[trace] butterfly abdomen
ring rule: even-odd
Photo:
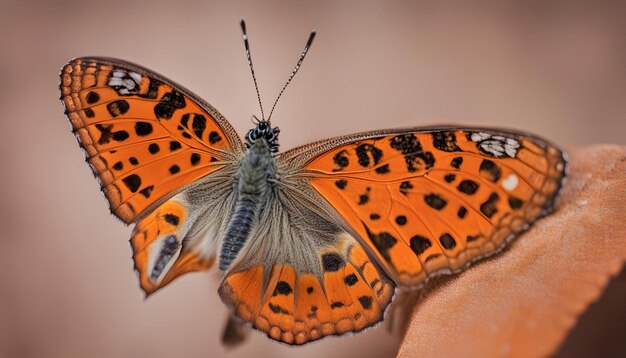
[[[253,226],[258,203],[249,199],[244,199],[237,202],[235,208],[234,213],[225,232],[224,240],[220,254],[219,265],[220,270],[226,271],[246,242]]]
[[[269,180],[275,176],[275,163],[269,147],[263,139],[258,139],[246,153],[236,177],[238,193],[238,198],[231,218],[224,234],[219,263],[220,270],[225,271],[229,268],[248,239],[256,220],[258,208],[262,205],[270,190]]]

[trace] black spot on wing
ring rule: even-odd
[[[449,183],[453,182],[456,178],[456,175],[454,174],[448,174],[444,176],[444,180],[448,183]]]
[[[441,244],[446,250],[450,250],[456,247],[456,242],[452,236],[448,233],[444,233],[444,234],[440,236],[439,240]]]
[[[190,114],[188,113],[186,113],[182,115],[180,121],[180,125],[185,128],[189,128],[188,125],[189,120],[190,116]]]
[[[190,157],[190,162],[192,166],[193,166],[197,165],[200,161],[201,157],[200,154],[196,153],[192,153]]]
[[[345,266],[345,262],[341,256],[335,253],[330,253],[322,255],[322,264],[325,272],[335,272],[339,270],[341,268]]]
[[[145,136],[151,134],[153,131],[153,127],[151,123],[145,122],[143,122],[139,121],[141,122],[136,122],[134,127],[136,135],[139,136]]]
[[[335,185],[338,186],[336,187],[342,190],[347,186],[348,182],[346,180],[342,179],[335,181]]]
[[[383,151],[373,145],[366,143],[357,146],[355,150],[358,159],[358,163],[363,167],[369,167],[371,162],[373,162],[373,166],[377,165],[380,161],[383,155]]]
[[[275,305],[270,302],[269,304],[268,302],[268,306],[273,313],[278,314],[288,314],[290,313],[279,305]]]
[[[194,117],[192,124],[192,129],[197,137],[201,139],[206,128],[206,119],[203,115],[199,114],[195,114]]]
[[[156,143],[151,143],[148,148],[149,153],[151,154],[155,154],[159,152],[160,148],[158,144]]]
[[[443,197],[438,194],[432,193],[431,193],[424,196],[424,199],[427,205],[434,209],[439,210],[443,209],[447,204],[447,202]]]
[[[345,283],[349,286],[351,286],[355,285],[358,281],[358,277],[354,274],[350,274],[344,278]]]
[[[98,102],[100,99],[100,97],[98,93],[91,91],[86,96],[87,103],[92,104]]]
[[[96,124],[95,127],[100,133],[100,137],[98,140],[98,144],[102,145],[110,142],[112,135],[112,125],[100,124]]]
[[[508,200],[509,206],[513,209],[518,209],[522,207],[523,203],[519,198],[512,196],[510,196]]]
[[[124,130],[113,132],[113,124],[96,124],[95,127],[100,133],[100,137],[98,140],[98,144],[102,145],[110,143],[111,139],[112,139],[118,142],[121,142],[129,138],[129,134]]]
[[[134,193],[138,191],[138,190],[141,185],[141,178],[136,174],[132,174],[128,176],[122,179],[122,180],[129,190]]]
[[[223,139],[222,138],[217,131],[211,131],[208,138],[211,145],[219,142]]]
[[[127,131],[123,130],[119,131],[113,132],[112,137],[112,139],[118,142],[121,142],[129,138],[129,134]]]
[[[335,309],[340,308],[345,306],[345,304],[343,302],[335,301],[333,302],[332,302],[330,306],[332,308],[330,309]]]
[[[338,167],[333,169],[333,171],[339,171],[348,166],[349,164],[349,160],[347,154],[348,154],[346,150],[343,150],[338,153],[334,155],[333,160],[334,164]]]
[[[484,159],[481,163],[479,171],[482,176],[495,183],[500,179],[501,175],[501,170],[496,163],[488,159]]]
[[[410,240],[410,246],[413,252],[418,256],[424,253],[427,249],[431,247],[432,245],[431,241],[427,238],[423,236],[419,235],[414,235]]]
[[[463,193],[468,195],[472,195],[475,194],[479,187],[478,183],[472,180],[467,179],[462,181],[461,181],[457,187],[458,190]]]
[[[170,151],[174,151],[180,149],[181,147],[181,146],[180,142],[176,141],[170,141],[169,147]]]
[[[385,174],[389,172],[390,171],[389,166],[389,164],[385,164],[375,169],[375,172],[379,174]]]
[[[450,152],[461,151],[461,149],[457,146],[456,137],[454,132],[445,131],[438,132],[432,133],[433,141],[433,146],[438,149],[446,152]]]
[[[178,226],[179,222],[180,222],[180,218],[176,215],[170,213],[166,213],[168,214],[165,214],[164,219],[166,222],[174,226]]]
[[[390,139],[390,146],[404,155],[411,155],[423,152],[422,151],[422,147],[420,142],[418,138],[413,134],[403,134],[395,136]]]
[[[131,157],[128,159],[130,164],[134,166],[138,165],[139,163],[137,159],[138,158],[132,157]]]
[[[122,170],[123,168],[123,163],[120,161],[116,162],[112,167],[114,169],[118,171]]]
[[[404,156],[408,171],[412,172],[431,169],[435,162],[435,158],[431,152],[424,152],[418,138],[412,134],[403,134],[391,138],[389,143],[392,148],[400,152]]]
[[[358,205],[364,205],[369,201],[369,197],[370,187],[367,187],[365,193],[361,194],[359,197]]]
[[[481,204],[480,209],[480,210],[487,218],[491,218],[498,210],[496,205],[499,200],[499,195],[496,193],[492,193],[489,198],[485,202]]]
[[[180,172],[180,167],[177,165],[173,165],[169,168],[169,172],[173,175],[179,172]]]
[[[282,295],[288,295],[292,293],[293,291],[292,287],[288,283],[284,281],[280,281],[276,286],[274,291],[273,296]]]
[[[372,304],[372,297],[370,296],[360,296],[358,299],[360,303],[364,309],[368,310],[371,308]]]
[[[176,110],[184,108],[186,106],[186,102],[184,96],[180,93],[175,90],[171,90],[173,91],[165,93],[159,102],[154,108],[154,113],[158,119],[170,119],[173,115]]]
[[[90,108],[86,108],[84,109],[83,110],[84,114],[88,117],[86,118],[91,118],[95,117],[95,112]]]
[[[369,216],[371,220],[376,220],[380,219],[380,215],[375,213],[371,213],[373,214],[369,214],[371,215]]]
[[[462,206],[458,209],[457,214],[457,216],[462,219],[466,216],[467,212],[467,209],[463,206]]]
[[[461,157],[456,157],[452,159],[450,164],[453,168],[460,169],[461,166],[463,162],[463,158]]]
[[[407,219],[406,216],[402,215],[400,215],[396,217],[395,221],[398,225],[402,226],[406,224],[407,223]]]
[[[362,223],[366,231],[368,236],[375,247],[381,255],[386,261],[391,262],[391,259],[389,254],[389,250],[397,244],[397,240],[394,236],[387,232],[381,232],[377,234],[371,232],[365,223]]]
[[[154,188],[154,185],[153,185],[146,187],[139,191],[145,198],[149,198]]]
[[[317,313],[318,307],[315,305],[311,305],[310,309],[310,313],[306,315],[309,319],[313,319],[317,317]]]
[[[138,94],[139,97],[150,99],[156,99],[158,94],[158,90],[160,83],[158,80],[153,79],[149,79],[149,84],[147,92],[144,94]]]
[[[111,116],[116,117],[124,114],[127,113],[130,107],[129,103],[125,100],[117,100],[107,104],[107,107],[106,105],[108,111]]]
[[[408,181],[402,181],[400,185],[400,192],[405,195],[407,195],[410,189],[413,189],[413,185]]]

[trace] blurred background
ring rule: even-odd
[[[374,129],[449,123],[511,127],[542,135],[566,147],[605,143],[626,144],[626,3],[617,1],[493,1],[489,2],[357,1],[90,1],[0,0],[0,136],[0,193],[4,203],[0,220],[4,233],[0,239],[0,357],[143,357],[344,356],[377,357],[394,356],[400,336],[388,332],[384,325],[357,336],[328,339],[296,349],[277,344],[254,332],[245,345],[230,351],[221,346],[219,337],[228,312],[216,294],[218,278],[214,271],[187,275],[145,301],[133,269],[128,241],[131,230],[112,217],[65,118],[58,97],[58,76],[61,66],[73,57],[91,55],[117,57],[141,64],[180,83],[211,103],[242,133],[251,127],[250,115],[260,114],[242,43],[238,20],[246,17],[256,72],[265,106],[269,108],[292,69],[312,27],[319,33],[304,65],[273,114],[274,124],[280,125],[282,150],[327,137]],[[622,274],[617,290],[624,298],[626,280]],[[604,310],[604,319],[610,320],[616,312]],[[577,353],[569,345],[568,341],[564,352]],[[584,340],[586,333],[577,333],[577,340]]]

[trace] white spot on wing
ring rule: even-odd
[[[490,136],[489,134],[482,132],[478,133],[472,133],[471,138],[472,141],[477,142],[482,141],[489,138]]]
[[[128,95],[132,92],[136,92],[139,84],[141,83],[142,75],[138,73],[132,71],[128,71],[121,69],[117,69],[112,72],[110,79],[109,77],[108,86],[115,87],[119,94],[124,95]]]
[[[138,84],[140,84],[142,79],[142,75],[136,72],[131,71],[128,73],[131,78]]]
[[[517,150],[520,146],[518,141],[512,138],[508,138],[500,135],[493,135],[483,132],[471,133],[470,139],[478,144],[479,147],[484,151],[491,154],[496,157],[502,157],[506,155],[512,158],[515,158],[517,154]]]
[[[113,77],[109,79],[108,85],[111,86],[121,86],[122,84],[122,80],[121,78]]]
[[[506,147],[505,151],[508,156],[512,158],[514,158],[516,155],[516,150],[510,147]]]
[[[506,190],[510,192],[514,190],[517,186],[519,182],[518,177],[514,174],[510,174],[507,178],[502,181],[502,187]]]

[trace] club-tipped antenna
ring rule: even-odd
[[[248,38],[246,28],[245,19],[242,18],[240,24],[243,34],[243,38],[247,57],[254,83],[259,104],[261,109],[262,121],[265,121],[264,113],[258,85],[256,78],[255,73],[253,66]]]
[[[314,29],[310,34],[310,35],[303,51],[299,59],[287,81],[281,90],[278,96],[273,105],[267,120],[269,122],[271,118],[273,112],[280,98],[287,87],[298,71],[308,51],[311,46],[316,35],[316,31]],[[253,74],[254,77],[254,71]],[[244,36],[245,39],[245,34]],[[247,44],[247,39],[246,42]],[[256,86],[256,81],[255,84]],[[244,32],[245,33],[245,29]]]

